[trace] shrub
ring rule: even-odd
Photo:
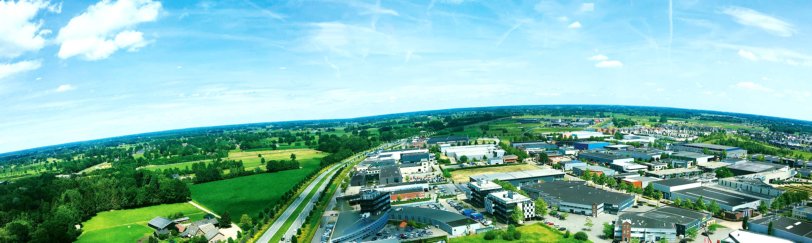
[[[585,241],[588,240],[588,235],[586,233],[582,232],[577,232],[576,234],[575,232],[574,239],[576,239],[581,241]]]
[[[521,234],[522,233],[518,231],[514,231],[513,234],[513,238],[517,240],[520,240],[522,236]]]
[[[512,234],[506,232],[502,234],[502,239],[506,241],[512,241],[513,239],[513,238]]]
[[[496,237],[496,233],[493,231],[489,231],[485,233],[484,238],[486,240],[491,241],[489,240],[494,240]]]
[[[570,231],[568,229],[564,234],[564,238],[569,238],[571,235]]]

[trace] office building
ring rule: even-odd
[[[535,204],[531,199],[513,191],[501,191],[499,192],[493,192],[488,195],[485,200],[485,210],[499,220],[503,222],[508,222],[512,221],[511,217],[515,210],[522,210],[524,216],[524,220],[532,219],[535,215]]]
[[[493,192],[503,191],[503,188],[499,185],[488,180],[473,180],[467,184],[471,193],[468,197],[473,205],[477,207],[484,207],[485,203],[485,199],[487,195]]]

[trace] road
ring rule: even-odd
[[[347,163],[345,162],[331,166],[327,173],[322,173],[305,188],[305,190],[300,193],[293,203],[289,205],[283,213],[277,217],[269,229],[264,232],[257,242],[265,243],[270,241],[274,234],[282,228],[284,224],[292,215],[299,206],[316,187],[316,185],[327,177],[333,175],[342,166]],[[323,186],[318,188],[320,193],[325,187]],[[318,199],[317,195],[310,199]],[[298,216],[305,215],[306,217],[306,214],[301,214]],[[324,186],[329,183],[323,183]],[[286,234],[286,238],[288,238]]]

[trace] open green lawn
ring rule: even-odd
[[[566,243],[579,243],[585,241],[579,241],[572,238],[564,238],[562,233],[556,230],[554,230],[540,224],[524,225],[516,228],[523,234],[520,240],[514,240],[509,242],[534,242],[545,243],[549,242]],[[450,243],[475,243],[508,242],[499,238],[489,241],[484,239],[484,233],[480,234],[448,239]],[[591,242],[590,240],[585,242]]]
[[[166,204],[133,209],[106,211],[98,214],[89,220],[83,223],[83,234],[78,238],[77,242],[135,242],[139,239],[148,235],[153,231],[147,225],[148,221],[157,216],[167,217],[168,215],[180,212],[194,220],[202,219],[206,214],[189,203],[177,203],[175,204]]]
[[[192,198],[195,201],[218,214],[229,212],[233,218],[239,218],[240,215],[245,214],[255,217],[260,211],[269,206],[274,205],[280,198],[282,194],[286,192],[313,171],[319,169],[319,163],[318,159],[300,160],[303,168],[295,170],[290,170],[273,173],[267,173],[199,184],[191,186]]]
[[[255,168],[259,168],[264,167],[258,154],[262,154],[266,161],[271,160],[287,160],[290,158],[290,154],[296,154],[298,160],[303,164],[315,161],[317,165],[320,158],[327,156],[330,153],[327,153],[311,149],[293,149],[271,150],[265,149],[263,150],[241,151],[237,150],[229,152],[229,157],[226,159],[235,160],[242,160],[246,170],[252,170]],[[212,161],[210,160],[203,160],[199,161],[194,161],[163,165],[149,165],[142,168],[154,171],[159,170],[175,168],[182,169],[187,168],[191,168],[193,163],[205,162]]]

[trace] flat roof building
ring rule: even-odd
[[[746,231],[742,230],[736,230],[728,234],[728,238],[722,240],[721,242],[726,243],[767,243],[765,242],[774,243],[795,243],[792,241],[764,234],[760,234]]]
[[[662,179],[682,178],[698,176],[704,172],[702,170],[694,168],[676,168],[672,169],[667,169],[656,171],[647,171],[645,175]]]
[[[524,221],[535,217],[535,204],[531,199],[513,191],[500,191],[490,193],[485,199],[485,210],[501,221],[506,223],[512,221],[511,217],[515,210],[522,210],[524,217]]]
[[[710,155],[708,155],[700,153],[684,151],[680,151],[670,155],[671,158],[690,161],[694,163],[696,165],[703,164],[708,162],[716,156]]]
[[[760,219],[754,220],[748,222],[748,230],[763,234],[767,234],[769,224],[772,223],[773,229],[772,235],[781,238],[790,240],[796,242],[812,242],[812,223],[795,219],[779,216],[766,216]]]
[[[597,141],[584,141],[582,142],[575,142],[573,145],[575,149],[584,150],[591,150],[603,148],[610,145],[611,144],[607,142]]]
[[[559,211],[594,216],[606,212],[606,213],[615,214],[632,206],[634,202],[634,196],[627,194],[607,191],[587,186],[583,181],[555,181],[522,187],[522,190],[528,193],[532,198],[542,198],[551,206],[557,207]]]
[[[704,153],[706,152],[721,156],[722,155],[727,155],[724,157],[729,157],[742,158],[747,156],[747,150],[736,147],[703,143],[690,143],[688,144],[679,144],[672,146],[671,150],[678,151],[683,151],[699,153]]]
[[[442,144],[450,144],[454,145],[465,144],[470,140],[467,136],[444,136],[442,137],[433,137],[428,139],[427,142],[429,145]]]
[[[642,242],[657,242],[664,239],[670,242],[675,242],[680,235],[685,235],[688,230],[701,227],[711,218],[710,214],[703,213],[696,211],[672,207],[663,207],[645,212],[630,212],[621,214],[616,222],[614,228],[615,234],[615,240],[629,242],[633,239],[638,239]]]
[[[627,162],[634,162],[634,159],[630,157],[624,157],[612,154],[607,153],[591,152],[583,152],[578,155],[579,160],[586,161],[592,161],[604,164],[620,163]]]
[[[699,187],[701,186],[701,183],[697,181],[681,178],[677,178],[673,179],[670,179],[652,182],[651,182],[653,189],[654,189],[663,193],[665,199],[671,199],[671,193],[681,190]]]
[[[606,176],[613,176],[617,174],[617,171],[613,170],[612,169],[600,166],[593,166],[589,165],[591,166],[579,166],[573,167],[572,171],[574,175],[581,176],[585,173],[588,172],[594,175],[600,175],[602,174]]]
[[[498,180],[510,183],[518,187],[525,185],[558,180],[563,180],[565,173],[561,171],[553,169],[540,169],[536,170],[531,170],[501,173],[476,175],[468,177],[472,181],[479,181],[484,180],[489,181]]]
[[[569,161],[561,162],[565,171],[570,171],[575,167],[583,166],[587,166],[587,164],[585,162],[577,160],[571,160],[573,161]]]
[[[482,179],[484,180],[473,180],[467,184],[470,189],[471,193],[469,196],[472,205],[479,207],[484,207],[485,203],[485,198],[489,193],[501,191],[504,189],[501,186],[489,180]]]
[[[760,199],[741,193],[716,187],[702,186],[698,187],[681,190],[671,192],[670,200],[674,200],[679,199],[684,201],[689,200],[693,202],[700,198],[701,198],[705,201],[705,205],[709,205],[714,200],[720,207],[722,209],[729,212],[734,212],[749,209],[756,209],[760,204]],[[748,216],[749,212],[745,212],[744,216]]]

